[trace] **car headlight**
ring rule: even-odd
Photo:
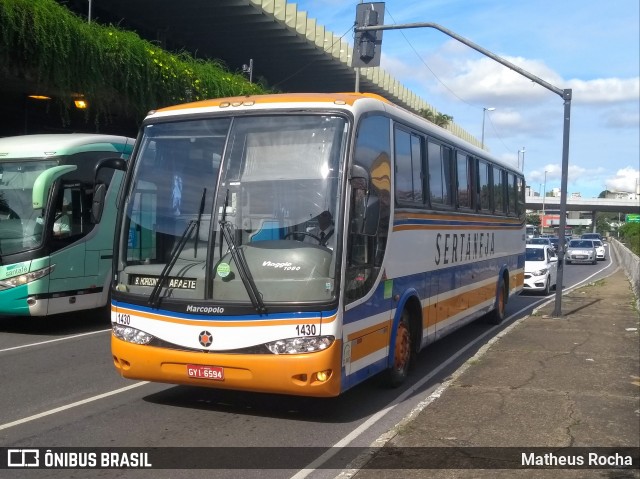
[[[124,341],[136,344],[142,344],[140,345],[148,344],[153,338],[153,336],[138,329],[116,323],[112,323],[112,329],[114,336]]]
[[[548,270],[547,268],[544,268],[533,272],[532,274],[535,276],[541,276],[546,274]]]
[[[54,269],[56,265],[50,265],[50,266],[34,271],[16,276],[2,281],[0,281],[0,285],[9,288],[11,288],[30,283],[43,277],[51,273]]]
[[[314,336],[312,337],[298,337],[279,340],[265,344],[268,349],[274,354],[295,354],[315,352],[327,349],[335,340],[335,336]]]

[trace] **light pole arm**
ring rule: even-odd
[[[565,99],[566,91],[554,86],[547,82],[532,74],[512,63],[500,57],[469,40],[442,26],[435,23],[427,22],[421,22],[419,23],[414,23],[395,25],[381,25],[353,28],[357,32],[381,30],[388,30],[414,28],[434,28],[492,59],[511,69],[555,93]]]

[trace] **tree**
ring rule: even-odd
[[[526,224],[530,224],[536,226],[537,228],[540,224],[540,218],[539,214],[535,214],[531,213],[526,215]]]
[[[445,128],[446,128],[451,121],[453,121],[453,117],[449,115],[440,113],[439,112],[436,116],[434,123],[439,126]]]
[[[418,112],[422,117],[435,124],[438,126],[445,128],[447,127],[449,123],[453,121],[453,117],[449,115],[441,113],[436,112],[430,109],[423,109]]]
[[[609,192],[609,190],[604,190],[599,194],[598,198],[606,198],[606,197]]]

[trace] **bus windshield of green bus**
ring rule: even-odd
[[[42,209],[34,209],[32,199],[33,185],[37,178],[46,170],[59,165],[56,159],[44,160],[26,159],[22,160],[0,161],[0,256],[18,253],[36,247],[41,243],[43,232],[43,214]]]
[[[120,243],[119,290],[152,297],[153,304],[167,297],[192,301],[203,300],[249,304],[259,295],[259,303],[301,301],[317,302],[334,299],[339,238],[339,207],[343,188],[340,181],[347,134],[347,121],[343,117],[326,114],[304,114],[205,119],[153,124],[145,127],[127,197],[125,225]]]

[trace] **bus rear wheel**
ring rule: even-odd
[[[392,365],[388,373],[388,384],[392,387],[397,387],[405,381],[410,367],[412,354],[411,355],[412,348],[411,339],[410,320],[408,312],[404,310],[396,329],[396,334],[393,361]]]
[[[496,325],[501,323],[505,318],[506,313],[507,291],[505,282],[504,277],[501,277],[498,285],[496,301],[495,309],[488,314],[487,319],[490,324]]]

